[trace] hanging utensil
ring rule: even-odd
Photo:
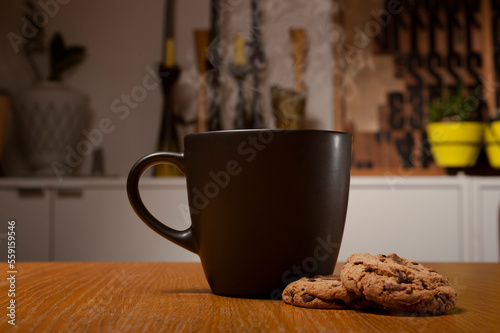
[[[303,74],[305,62],[306,34],[305,29],[290,29],[290,35],[292,47],[293,68],[294,76],[294,89],[292,90],[273,86],[271,90],[273,110],[277,128],[296,129],[304,128],[304,122],[306,95],[306,88],[303,82]]]
[[[252,67],[253,91],[253,95],[250,118],[249,122],[250,128],[260,128],[264,127],[264,123],[262,115],[260,85],[260,80],[259,76],[265,65],[265,61],[264,48],[261,42],[260,20],[258,0],[251,0],[251,10],[252,24],[251,35],[252,39],[250,45],[250,63]]]
[[[194,31],[196,56],[197,60],[198,78],[198,91],[196,119],[196,132],[203,132],[208,130],[207,89],[207,54],[210,42],[210,31],[206,29],[198,29]]]
[[[219,111],[220,106],[219,99],[220,71],[222,63],[218,50],[219,26],[219,7],[218,0],[212,0],[211,9],[211,28],[210,35],[209,60],[210,67],[207,73],[207,80],[209,84],[211,92],[211,98],[208,113],[208,130],[212,131],[221,130],[221,125]]]

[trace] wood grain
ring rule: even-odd
[[[411,168],[422,174],[440,174],[444,174],[448,171],[437,166],[431,158],[420,159],[421,147],[427,147],[426,137],[421,135],[426,129],[429,112],[429,103],[463,84],[464,94],[481,87],[481,100],[486,101],[485,116],[493,118],[498,107],[496,100],[500,95],[495,72],[496,48],[493,41],[496,32],[494,24],[497,13],[494,7],[495,2],[484,0],[459,2],[455,1],[414,1],[391,19],[378,34],[364,34],[371,23],[375,23],[373,13],[379,13],[388,2],[352,0],[337,6],[333,19],[334,35],[342,35],[334,43],[333,55],[334,63],[333,81],[334,89],[334,129],[342,131],[349,126],[355,139],[367,132],[382,133],[389,118],[377,117],[379,110],[392,104],[395,100],[384,101],[381,97],[400,92],[404,98],[391,108],[393,116],[404,119],[404,126],[387,130],[391,137],[400,138],[402,134],[397,132],[411,133],[415,143]],[[363,163],[353,163],[353,171],[360,168],[359,172],[382,175],[388,170],[400,168],[401,162],[392,158],[399,155],[392,149],[393,142],[383,142],[379,144],[364,140],[363,144],[373,151],[378,150],[379,154],[374,160],[374,170],[366,171]],[[474,170],[481,166],[480,160],[472,172],[485,175],[486,170]],[[458,11],[452,10],[456,2]],[[361,47],[363,38],[367,44]],[[417,21],[423,21],[422,27]],[[344,45],[345,53],[340,49]],[[460,27],[454,25],[455,20]]]
[[[305,29],[295,28],[290,28],[290,35],[292,43],[292,50],[294,73],[294,90],[300,92],[304,92],[306,89],[303,84],[303,80],[302,78],[304,69],[305,59],[306,37],[306,33]]]
[[[498,107],[495,102],[495,85],[494,67],[495,69],[494,60],[494,54],[492,24],[487,24],[492,21],[492,13],[491,2],[487,0],[481,0],[481,21],[487,23],[482,26],[482,32],[481,36],[483,40],[482,56],[483,60],[483,71],[482,75],[484,80],[483,84],[484,86],[483,91],[484,99],[488,107],[487,108],[488,113],[487,115],[490,119],[494,119],[496,115],[496,108]]]
[[[348,310],[318,310],[293,307],[278,300],[265,300],[230,298],[212,295],[199,263],[18,263],[16,290],[17,317],[15,327],[8,324],[4,313],[1,317],[0,332],[240,332],[319,332],[323,331],[358,332],[394,331],[399,332],[456,332],[461,331],[490,332],[497,331],[500,326],[500,264],[443,263],[430,265],[449,278],[459,295],[458,306],[447,315],[435,317],[396,313],[376,313]],[[4,312],[9,300],[7,296],[6,268],[0,283],[0,303]],[[337,265],[336,271],[340,271],[341,265]]]

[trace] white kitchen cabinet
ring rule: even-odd
[[[15,258],[16,262],[38,261],[48,261],[50,257],[51,226],[50,211],[50,192],[40,187],[33,187],[29,188],[22,187],[18,188],[0,188],[0,261],[7,261],[7,245],[8,221],[15,221]]]
[[[198,256],[174,244],[157,234],[142,222],[132,209],[129,203],[124,184],[110,186],[90,185],[78,187],[57,189],[54,210],[54,261],[198,261]],[[183,212],[187,206],[187,197],[185,186],[181,183],[161,186],[152,184],[141,186],[141,194],[146,205],[154,215],[167,225],[180,230],[186,229],[189,225],[189,219],[185,219]]]
[[[459,176],[453,177],[358,176],[351,179],[351,190],[345,230],[339,257],[341,262],[354,252],[386,253],[395,252],[404,257],[420,261],[499,261],[499,237],[498,222],[500,198],[500,178]],[[84,178],[66,179],[62,182],[52,179],[0,179],[0,229],[1,260],[6,258],[6,246],[7,220],[16,219],[19,261],[199,261],[198,256],[185,250],[156,234],[139,219],[130,206],[125,189],[126,178]],[[144,177],[141,183],[141,192],[146,205],[154,215],[169,226],[181,230],[189,226],[185,178],[158,178]]]
[[[474,261],[500,262],[500,250],[499,246],[500,232],[500,180],[496,178],[491,178],[485,177],[479,178],[473,183],[474,215],[470,227],[468,231],[474,239],[475,253]]]
[[[351,253],[366,252],[374,254],[388,254],[394,252],[403,257],[409,258],[420,261],[463,261],[465,257],[463,228],[464,224],[463,193],[464,189],[461,183],[433,178],[407,179],[403,182],[395,184],[388,182],[382,177],[352,180],[345,230],[339,258],[343,262]]]

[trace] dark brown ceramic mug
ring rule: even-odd
[[[132,168],[128,178],[127,189],[130,203],[140,218],[157,233],[188,250],[199,255],[206,277],[214,294],[230,296],[276,298],[285,285],[303,276],[332,274],[337,259],[344,228],[349,192],[352,136],[346,133],[315,130],[236,130],[192,134],[185,136],[185,153],[158,152],[143,157]],[[156,219],[146,208],[141,199],[138,187],[139,180],[144,171],[154,165],[163,163],[174,165],[186,176],[189,206],[192,225],[184,231],[174,230]]]

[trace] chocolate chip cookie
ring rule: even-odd
[[[447,278],[437,273],[434,269],[426,267],[416,262],[401,258],[395,254],[383,255],[371,255],[367,253],[358,253],[349,257],[341,272],[341,280],[345,288],[359,297],[363,297],[384,307],[401,311],[435,315],[442,314],[454,308],[457,298],[457,293],[450,285]]]
[[[366,308],[375,304],[365,301],[364,297],[358,297],[355,293],[347,291],[340,280],[339,276],[316,276],[312,278],[302,278],[288,285],[283,292],[282,297],[284,302],[292,305],[309,308],[332,309],[359,308]]]

